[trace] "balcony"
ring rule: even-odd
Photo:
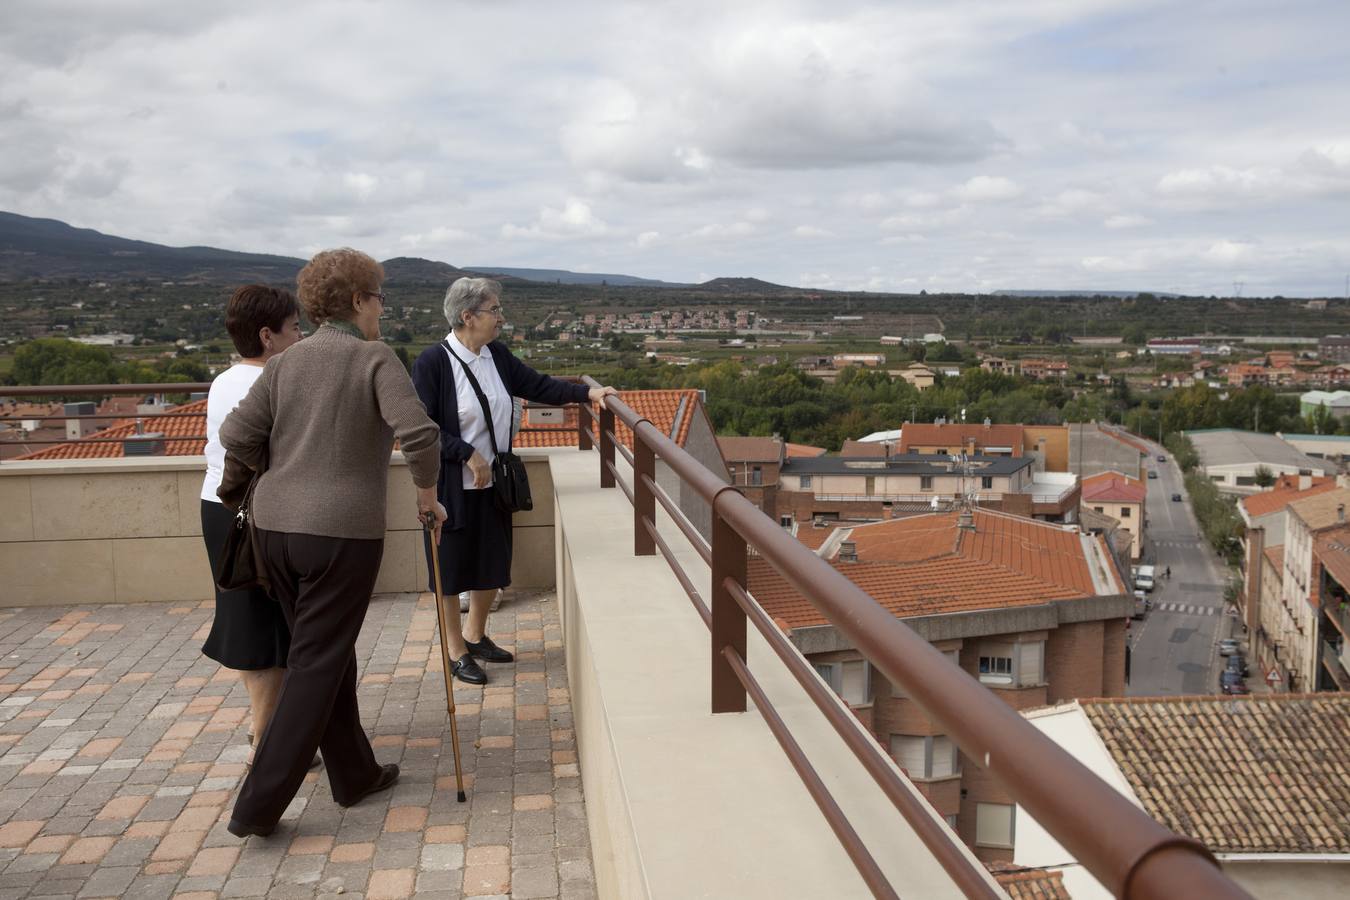
[[[288,816],[295,842],[283,862],[274,843],[225,837],[218,818],[238,777],[242,689],[197,655],[210,580],[195,523],[200,457],[0,465],[0,578],[9,622],[30,657],[6,675],[0,764],[20,767],[0,795],[16,814],[0,830],[0,846],[54,848],[56,867],[84,865],[86,878],[170,879],[183,891],[265,876],[277,890],[316,890],[334,877],[373,896],[412,884],[473,894],[504,887],[519,896],[587,896],[626,897],[1001,896],[998,886],[844,707],[773,628],[735,581],[748,544],[794,580],[878,668],[933,714],[971,759],[979,759],[1104,882],[1128,896],[1242,896],[1193,842],[1176,839],[1033,733],[1022,719],[844,580],[830,581],[821,562],[725,485],[701,485],[713,510],[712,542],[703,544],[687,523],[655,513],[670,506],[649,473],[657,453],[689,481],[692,469],[634,418],[635,452],[613,445],[613,421],[601,420],[600,453],[565,449],[525,451],[538,508],[516,520],[516,585],[556,590],[556,607],[508,602],[492,627],[514,635],[521,665],[480,692],[457,688],[462,739],[473,776],[467,809],[448,792],[443,699],[429,604],[415,593],[423,579],[409,482],[397,455],[391,463],[388,546],[362,645],[362,700],[382,758],[399,751],[409,775],[388,806],[336,816],[320,782]],[[124,818],[76,821],[9,791],[94,772],[130,771],[127,785],[102,789]],[[165,819],[166,799],[209,794],[216,819],[184,806]],[[113,651],[106,634],[127,633],[146,670]],[[73,699],[90,685],[116,701],[81,707]],[[118,740],[106,771],[91,743]],[[144,847],[134,872],[111,872]]]
[[[1334,685],[1336,690],[1344,692],[1350,691],[1350,653],[1346,652],[1346,643],[1342,640],[1327,640],[1322,642],[1320,657],[1321,664]]]

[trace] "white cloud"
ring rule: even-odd
[[[795,237],[806,239],[823,238],[834,236],[832,232],[826,229],[810,225],[799,225],[794,228],[792,232]]]
[[[656,231],[644,231],[637,236],[635,240],[636,247],[644,248],[654,246],[661,241],[661,234]]]
[[[609,232],[608,226],[595,216],[588,203],[576,198],[569,198],[561,208],[542,207],[535,222],[523,227],[508,223],[502,226],[501,235],[508,239],[532,239],[555,240],[602,236]]]
[[[1009,178],[998,176],[978,175],[970,179],[958,188],[956,193],[961,199],[974,202],[998,202],[1012,200],[1022,195],[1023,191],[1019,185]]]
[[[1204,258],[1212,262],[1225,263],[1232,263],[1237,262],[1251,255],[1253,247],[1252,243],[1221,240],[1211,245],[1204,253]]]
[[[756,228],[752,223],[744,221],[738,221],[730,223],[710,223],[694,229],[687,234],[686,238],[697,239],[714,239],[719,240],[729,238],[744,237],[755,233]]]
[[[1147,217],[1136,214],[1114,214],[1103,220],[1103,226],[1110,229],[1126,229],[1143,227],[1153,224],[1152,220]]]

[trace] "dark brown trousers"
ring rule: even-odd
[[[271,581],[273,594],[280,603],[292,636],[286,671],[274,715],[258,743],[253,764],[243,784],[232,815],[236,821],[253,826],[274,826],[298,791],[316,751],[320,749],[334,799],[341,804],[351,804],[380,776],[380,769],[359,718],[355,645],[366,614],[382,557],[383,540],[357,540],[259,530],[263,565]]]

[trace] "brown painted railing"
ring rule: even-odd
[[[970,757],[998,778],[1003,787],[1113,894],[1128,898],[1238,898],[1250,896],[1222,873],[1211,853],[1198,841],[1172,833],[1127,800],[826,562],[789,536],[731,485],[725,483],[615,396],[603,403],[596,426],[602,488],[620,487],[634,506],[634,554],[663,554],[711,634],[711,712],[745,712],[747,692],[871,890],[878,898],[898,896],[758,684],[746,660],[747,622],[752,623],[932,854],[968,897],[999,896],[918,796],[901,781],[888,757],[844,708],[748,591],[746,572],[747,547],[751,547],[829,620],[873,666],[921,705]],[[655,510],[658,501],[712,570],[706,601],[657,530]],[[659,457],[712,511],[711,543],[703,539],[656,481],[655,462]],[[616,417],[634,433],[631,454],[615,437]],[[621,478],[615,460],[622,454],[632,465],[631,487]],[[593,416],[583,405],[582,423]]]

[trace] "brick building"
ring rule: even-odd
[[[1142,555],[1146,515],[1146,498],[1147,492],[1144,482],[1118,472],[1103,472],[1083,478],[1080,505],[1117,520],[1122,528],[1130,532],[1130,559],[1139,560]]]
[[[1074,698],[1122,695],[1125,682],[1126,622],[1134,603],[1102,539],[1074,528],[980,509],[968,514],[940,513],[835,529],[815,551],[1015,709],[1025,709]],[[938,810],[983,860],[1011,860],[1011,843],[987,838],[1012,826],[1012,799],[975,761],[965,758],[934,720],[898,686],[873,673],[870,664],[805,600],[762,559],[752,557],[748,569],[750,590],[768,613],[791,630],[791,638]]]

